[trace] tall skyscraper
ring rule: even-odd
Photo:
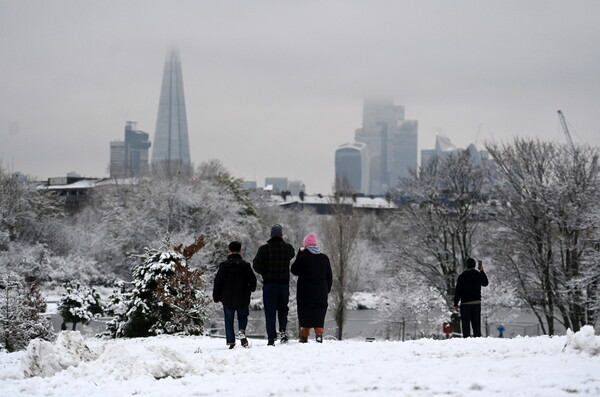
[[[158,111],[152,157],[153,164],[166,163],[169,170],[176,172],[180,172],[191,164],[183,83],[179,54],[173,50],[168,54],[165,62]]]
[[[364,101],[363,112],[363,127],[356,130],[355,138],[356,142],[363,142],[368,145],[370,176],[368,194],[380,195],[385,193],[391,188],[398,186],[401,178],[410,176],[409,169],[417,167],[418,122],[413,120],[404,120],[404,106],[395,105],[391,99],[370,99]]]
[[[367,193],[369,190],[369,160],[367,145],[361,142],[355,142],[342,145],[336,149],[335,156],[335,171],[336,181],[340,182],[345,178],[350,185],[353,193]]]
[[[149,149],[151,145],[148,134],[142,131],[135,130],[136,123],[128,120],[125,127],[125,141],[118,141],[110,142],[110,178],[123,178],[147,175],[149,170],[148,157]]]

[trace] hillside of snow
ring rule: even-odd
[[[254,339],[249,350],[239,347],[229,351],[223,339],[204,337],[162,336],[149,338],[106,340],[91,338],[83,339],[78,331],[63,331],[54,343],[33,340],[27,351],[0,354],[0,389],[3,396],[152,396],[325,396],[344,395],[367,396],[594,396],[600,395],[600,339],[591,327],[585,327],[580,332],[556,337],[529,337],[509,339],[489,338],[437,340],[424,339],[407,342],[326,341],[320,345],[311,340],[306,345],[295,342],[268,348],[265,340]]]

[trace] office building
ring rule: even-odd
[[[418,122],[414,120],[404,120],[404,106],[395,105],[391,99],[370,99],[364,101],[363,110],[363,127],[356,130],[355,141],[364,143],[368,146],[369,166],[369,185],[366,193],[373,195],[383,195],[391,188],[399,186],[402,178],[410,177],[410,169],[417,168],[418,144]]]
[[[152,163],[156,165],[165,164],[169,172],[180,173],[191,164],[186,112],[181,65],[179,54],[175,51],[170,51],[165,62],[157,118],[152,157]]]
[[[365,193],[369,191],[369,158],[367,144],[360,142],[355,142],[342,145],[336,149],[335,156],[335,175],[337,183],[341,183],[344,179],[349,183],[349,187],[353,193]]]
[[[136,130],[136,123],[128,120],[125,127],[125,140],[110,142],[110,178],[125,178],[148,175],[149,170],[148,155],[151,144],[149,140],[149,135],[145,132]]]

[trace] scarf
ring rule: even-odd
[[[320,247],[318,246],[307,246],[306,248],[310,253],[315,254],[320,254],[321,252]]]

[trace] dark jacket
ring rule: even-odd
[[[230,309],[242,309],[249,306],[251,292],[255,291],[257,282],[256,277],[251,268],[249,263],[243,260],[240,254],[230,254],[226,261],[221,263],[214,280],[213,299],[216,302],[222,302],[224,306]]]
[[[285,284],[289,283],[290,274],[289,271],[290,260],[294,257],[295,253],[294,249],[291,244],[287,243],[280,237],[271,237],[266,244],[261,246],[258,250],[253,262],[253,269],[263,277],[263,283],[276,283]]]
[[[294,262],[291,267],[291,272],[298,276],[297,287],[297,298],[299,326],[305,328],[323,327],[328,304],[328,294],[331,290],[332,284],[332,272],[329,258],[324,254],[314,254],[306,250],[299,252]]]
[[[458,277],[454,297],[454,305],[458,307],[459,301],[463,304],[468,302],[479,301],[481,300],[481,286],[488,286],[489,282],[487,276],[483,271],[479,271],[474,268],[464,270]]]

